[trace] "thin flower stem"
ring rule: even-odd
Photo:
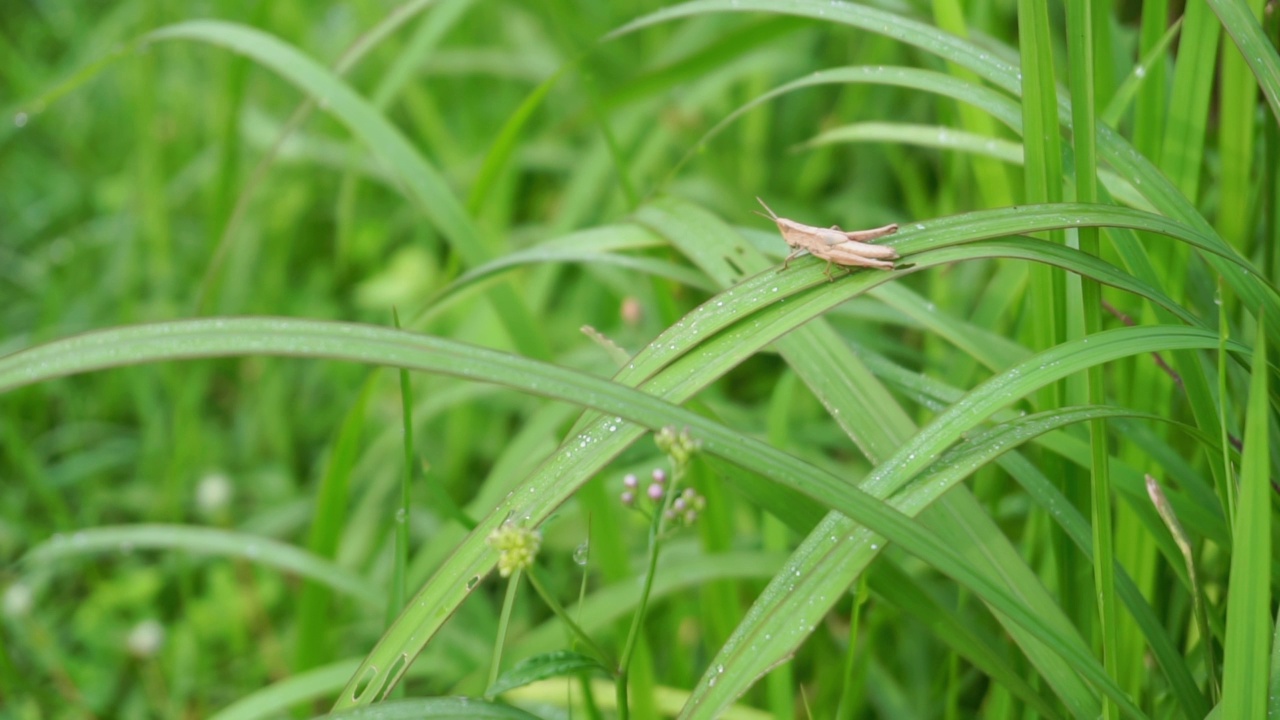
[[[642,594],[619,661],[617,681],[617,709],[619,720],[626,720],[629,716],[628,691],[628,668],[645,614],[653,583],[664,530],[666,512],[672,502],[683,475],[683,469],[678,466],[673,469],[671,481],[666,490],[662,507],[654,512],[650,525],[648,560]]]
[[[500,670],[502,651],[518,587],[518,583],[521,576],[521,571],[517,569],[510,578],[501,613],[499,625],[495,640],[495,644],[487,687],[492,687],[497,679]]]
[[[602,663],[609,667],[613,667],[613,663],[603,649],[598,646],[591,638],[572,618],[563,607],[545,588],[531,567],[526,574],[532,586],[542,599],[561,620],[566,623],[570,630],[591,652]]]

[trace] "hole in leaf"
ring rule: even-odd
[[[376,667],[370,666],[365,671],[363,675],[358,682],[352,694],[352,701],[357,702],[370,690],[379,673]]]
[[[409,663],[409,658],[407,654],[402,653],[396,659],[389,668],[387,672],[387,680],[386,687],[382,694],[380,700],[385,700],[395,687],[397,678],[406,671]]]

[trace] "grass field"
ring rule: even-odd
[[[1274,636],[1277,344],[1280,339],[1280,12],[1260,0],[902,1],[763,0],[331,3],[51,2],[6,6],[0,43],[0,718],[969,718],[1280,718],[1280,644]],[[894,270],[830,267],[819,257],[795,257],[756,199],[797,223],[850,230],[896,224]]]

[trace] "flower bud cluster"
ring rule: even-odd
[[[691,488],[685,488],[672,502],[670,507],[664,512],[668,521],[675,522],[685,525],[692,525],[706,506],[706,499]]]
[[[687,465],[693,456],[701,448],[701,442],[693,438],[686,429],[677,432],[673,426],[665,426],[655,436],[655,443],[660,451],[668,455],[677,469],[677,475],[683,467]]]
[[[541,534],[538,530],[526,528],[508,521],[490,533],[486,542],[499,552],[498,567],[500,575],[505,578],[511,576],[514,572],[531,567],[541,544]]]
[[[687,430],[678,432],[668,425],[655,435],[655,445],[670,458],[673,469],[670,479],[665,469],[657,468],[652,471],[649,479],[643,483],[634,473],[624,476],[620,499],[623,505],[646,512],[650,509],[660,513],[666,521],[689,525],[693,523],[706,505],[706,499],[691,488],[685,488],[672,497],[668,496],[677,490],[688,465],[702,444],[690,436]]]

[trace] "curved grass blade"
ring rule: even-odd
[[[211,256],[197,292],[196,306],[201,309],[212,297],[212,289],[215,285],[256,192],[266,178],[268,172],[284,150],[288,141],[310,116],[315,107],[314,101],[308,98],[291,113],[242,187]],[[358,38],[335,63],[333,71],[338,76],[344,75],[364,58],[369,52],[406,23],[433,4],[436,0],[410,0],[392,11],[380,22]],[[444,12],[451,15],[456,11],[451,8]]]
[[[805,143],[804,147],[813,148],[836,143],[896,143],[961,152],[994,159],[1020,166],[1024,161],[1022,145],[1005,139],[971,133],[944,126],[903,123],[866,122],[841,126],[827,130]],[[1110,188],[1115,198],[1129,206],[1146,210],[1151,210],[1150,203],[1125,179],[1109,171],[1101,170],[1098,177]]]
[[[855,275],[831,286],[824,282],[818,266],[812,264],[807,270],[801,266],[784,276],[760,275],[704,305],[654,343],[649,352],[641,354],[620,376],[642,379],[685,352],[718,327],[725,327],[736,319],[806,287],[821,287],[823,292],[807,294],[822,301],[784,307],[791,321],[758,326],[728,336],[714,347],[709,356],[698,357],[675,373],[667,374],[650,390],[673,398],[686,397],[769,340],[788,331],[795,324],[892,277],[893,273]],[[492,567],[481,541],[465,542],[418,598],[432,597],[429,611],[414,604],[365,664],[375,670],[352,683],[353,687],[378,679],[380,688],[389,680],[377,674],[377,668],[389,669],[395,659],[417,653],[469,589],[465,582]],[[579,456],[571,449],[549,461],[527,487],[539,502],[529,513],[541,518],[587,476],[638,435],[638,430],[625,426],[616,418],[605,418],[573,440],[571,447],[590,445],[603,449],[596,455]],[[960,242],[992,229],[1003,232],[997,217],[994,225],[953,228],[935,238],[938,243]],[[978,248],[952,248],[945,261],[995,256]],[[298,344],[295,337],[289,347],[280,347],[283,352],[315,352],[315,348]],[[275,323],[290,321],[261,321],[265,326],[263,334],[278,342],[284,339],[272,331]],[[929,267],[933,262],[926,253],[916,256],[917,269]],[[249,353],[264,347],[256,337],[247,343]],[[449,367],[467,367],[471,362],[457,357]],[[917,223],[914,230],[923,234],[930,229],[926,223]],[[401,628],[416,628],[418,632],[407,636]],[[106,356],[109,363],[115,354],[109,350]],[[425,356],[421,351],[408,355]]]
[[[288,715],[290,710],[302,704],[331,698],[348,680],[361,664],[358,656],[329,663],[314,669],[295,674],[241,697],[210,716],[207,720],[271,720]],[[442,656],[420,658],[409,670],[408,676],[414,679],[438,681],[449,678],[450,665]]]
[[[822,329],[821,322],[794,331],[778,342],[777,347],[869,457],[877,460],[892,437],[884,437],[881,426],[892,426],[896,405],[891,397],[875,395],[874,388],[852,372],[861,362],[844,352],[843,341],[832,342],[813,331]],[[665,211],[660,215],[644,214],[641,218],[660,230],[704,268],[722,283],[734,280],[720,260],[721,254],[731,256],[750,269],[765,263],[743,252],[744,248],[704,213],[675,203],[663,203],[653,209]],[[833,550],[821,568],[798,581],[790,571],[780,575],[789,591],[760,598],[752,612],[762,612],[768,603],[798,603],[800,607],[785,607],[774,615],[788,628],[794,619],[808,613],[820,616],[823,603],[815,603],[815,598],[833,598],[843,593],[853,578],[842,573],[850,567],[846,558]],[[1053,657],[1039,656],[1033,646],[1027,650],[1062,695],[1077,698],[1071,705],[1088,715],[1095,704],[1086,688],[1070,683],[1070,672]],[[849,532],[852,524],[839,517],[831,519],[809,537],[822,552],[829,551],[827,537],[839,537]],[[704,690],[735,681],[709,670],[698,686]],[[779,652],[763,658],[753,653],[750,660],[767,669],[771,659],[779,663],[792,648],[784,644]],[[873,408],[875,419],[870,430],[849,421],[865,414],[858,408]],[[1022,561],[1012,552],[1012,558],[999,565],[1006,576]],[[1047,596],[1026,599],[1030,606],[1048,608],[1054,606]],[[1033,594],[1042,591],[1032,576],[1022,591]],[[762,622],[764,640],[771,640],[774,624]],[[712,667],[742,667],[742,663],[712,662]],[[1152,639],[1153,647],[1172,646],[1157,636]],[[856,387],[872,395],[861,397],[848,391]],[[1179,669],[1186,675],[1186,669],[1175,666],[1170,672],[1176,681]],[[718,712],[715,703],[704,709],[713,716]],[[944,249],[927,254],[931,259],[949,251]],[[758,636],[750,647],[761,648]],[[796,582],[804,582],[804,588],[796,588]],[[1009,627],[1016,637],[1019,628]],[[702,362],[714,362],[713,358],[705,357]],[[968,522],[980,522],[984,515]],[[943,505],[954,504],[943,498]],[[1158,623],[1147,629],[1159,629]]]
[[[1003,53],[991,52],[957,36],[900,15],[852,3],[809,0],[696,0],[667,7],[631,22],[606,36],[614,38],[671,20],[707,13],[756,11],[799,16],[847,25],[893,38],[971,70],[980,77],[1015,96],[1021,93],[1021,80],[1016,66]],[[1219,250],[1215,255],[1230,256],[1236,254],[1172,182],[1116,132],[1105,126],[1098,126],[1098,153],[1119,175],[1130,179],[1158,210],[1204,233]],[[1266,275],[1253,269],[1244,272],[1212,255],[1206,258],[1251,309],[1264,309],[1270,338],[1280,338],[1280,297],[1266,281]],[[1002,95],[955,78],[929,78],[915,74],[913,79],[958,93],[957,98],[968,103],[982,97],[981,106],[1021,133],[1018,106]],[[1058,105],[1059,122],[1065,129],[1071,129],[1071,107],[1065,93],[1060,93]],[[824,83],[828,73],[820,71],[799,82]],[[736,117],[732,114],[712,131]],[[1013,117],[1004,115],[1012,107]],[[756,101],[772,96],[767,94]]]
[[[330,561],[294,546],[270,538],[214,528],[178,525],[141,525],[111,526],[80,530],[69,536],[57,536],[30,549],[21,560],[27,566],[44,565],[63,559],[99,554],[146,549],[176,551],[243,559],[302,577],[373,607],[383,603],[380,593],[363,578],[334,564]]]
[[[608,34],[606,40],[616,38],[648,27],[684,17],[717,12],[763,12],[798,16],[820,21],[840,23],[880,34],[939,56],[972,70],[987,80],[1016,95],[1018,87],[1014,80],[1019,68],[998,54],[992,53],[956,36],[919,21],[887,11],[846,2],[819,2],[804,0],[693,0],[688,2],[666,7],[628,23]]]
[[[201,20],[180,23],[162,28],[145,36],[148,41],[186,39],[218,45],[246,56],[276,72],[313,98],[373,150],[376,155],[396,172],[409,195],[449,242],[451,248],[469,268],[481,265],[491,257],[483,234],[473,222],[440,173],[430,164],[389,120],[330,71],[292,46],[263,31],[224,21]],[[525,354],[535,357],[550,357],[550,352],[530,313],[510,286],[501,285],[493,288],[492,299],[507,331]]]
[[[281,319],[217,319],[149,325],[95,333],[52,343],[0,360],[0,390],[82,370],[155,360],[247,354],[272,354],[334,358],[400,366],[496,382],[612,412],[653,429],[671,423],[688,426],[709,452],[746,465],[776,481],[796,488],[930,560],[1038,636],[1043,634],[1077,669],[1122,703],[1128,702],[1100,671],[1092,657],[1039,620],[1001,589],[971,571],[947,545],[909,521],[832,476],[747,437],[646,394],[598,378],[485,349],[375,327]],[[887,487],[893,478],[921,468],[915,450],[939,451],[957,437],[965,422],[980,422],[985,411],[1013,401],[1016,391],[1081,370],[1081,366],[1159,347],[1212,348],[1218,339],[1207,332],[1185,328],[1120,328],[1091,337],[1089,347],[1066,345],[1044,353],[1045,367],[1024,376],[1003,375],[990,381],[920,433],[869,480],[868,488]],[[472,534],[482,538],[507,516],[527,517],[547,512],[563,499],[541,495],[535,486],[527,496],[520,492],[503,504]],[[378,675],[376,664],[366,663],[366,672],[352,682],[338,706],[370,701],[389,687],[388,677]],[[446,618],[449,605],[425,608],[421,594],[404,615]],[[480,551],[472,564],[477,578],[493,566],[492,552]],[[407,636],[410,647],[393,654],[405,660],[395,667],[397,677],[407,668],[408,652],[422,649],[414,635]],[[463,596],[471,588],[461,583],[455,591]]]
[[[644,250],[664,246],[662,239],[636,225],[611,225],[583,230],[536,245],[527,249],[506,254],[464,273],[434,294],[415,317],[411,324],[419,325],[446,308],[468,288],[500,273],[540,263],[600,263],[634,269],[708,291],[714,290],[702,275],[685,266],[655,258],[619,254],[624,251]]]
[[[896,390],[911,397],[920,404],[939,412],[963,396],[964,391],[950,386],[939,380],[908,371],[869,350],[859,348],[858,354],[877,375]],[[1200,477],[1194,476],[1195,471],[1188,468],[1181,475],[1185,492],[1170,493],[1168,497],[1181,517],[1200,535],[1217,543],[1229,545],[1223,517],[1217,508],[1211,491]],[[1156,516],[1140,512],[1146,505],[1143,473],[1119,458],[1113,458],[1118,488],[1131,499],[1137,501],[1139,514],[1150,519],[1149,526],[1158,530],[1159,524]],[[1169,456],[1170,448],[1154,438],[1141,426],[1116,418],[1115,422],[1123,435],[1130,437],[1161,463],[1182,462]],[[1063,434],[1052,434],[1038,440],[1038,444],[1066,459],[1081,464],[1088,451],[1082,440]],[[1177,427],[1202,445],[1215,456],[1220,456],[1222,451],[1215,438],[1210,437],[1198,428],[1175,423]],[[1162,548],[1170,560],[1177,560],[1179,555],[1175,545],[1171,543]],[[1006,423],[1014,418],[1013,411],[1005,411],[992,417]],[[1177,474],[1177,469],[1166,467],[1171,473]]]
[[[438,171],[424,159],[398,129],[331,71],[279,38],[254,28],[223,21],[200,20],[179,23],[156,30],[144,36],[146,41],[191,40],[217,45],[243,55],[276,72],[311,97],[371,148],[381,160],[393,168],[406,184],[406,189],[469,265],[480,265],[486,258],[476,239],[481,235]]]
[[[281,716],[300,704],[330,695],[343,685],[359,665],[359,657],[331,663],[311,670],[298,673],[242,697],[208,717],[208,720],[263,720]]]
[[[1240,0],[1206,0],[1213,10],[1257,79],[1270,106],[1276,123],[1280,123],[1280,57],[1272,41],[1268,40],[1261,26],[1246,3]]]
[[[497,720],[542,720],[538,716],[516,707],[486,701],[478,698],[458,697],[443,698],[422,698],[380,703],[369,707],[352,709],[319,716],[314,720],[344,720],[482,720],[491,718]]]

